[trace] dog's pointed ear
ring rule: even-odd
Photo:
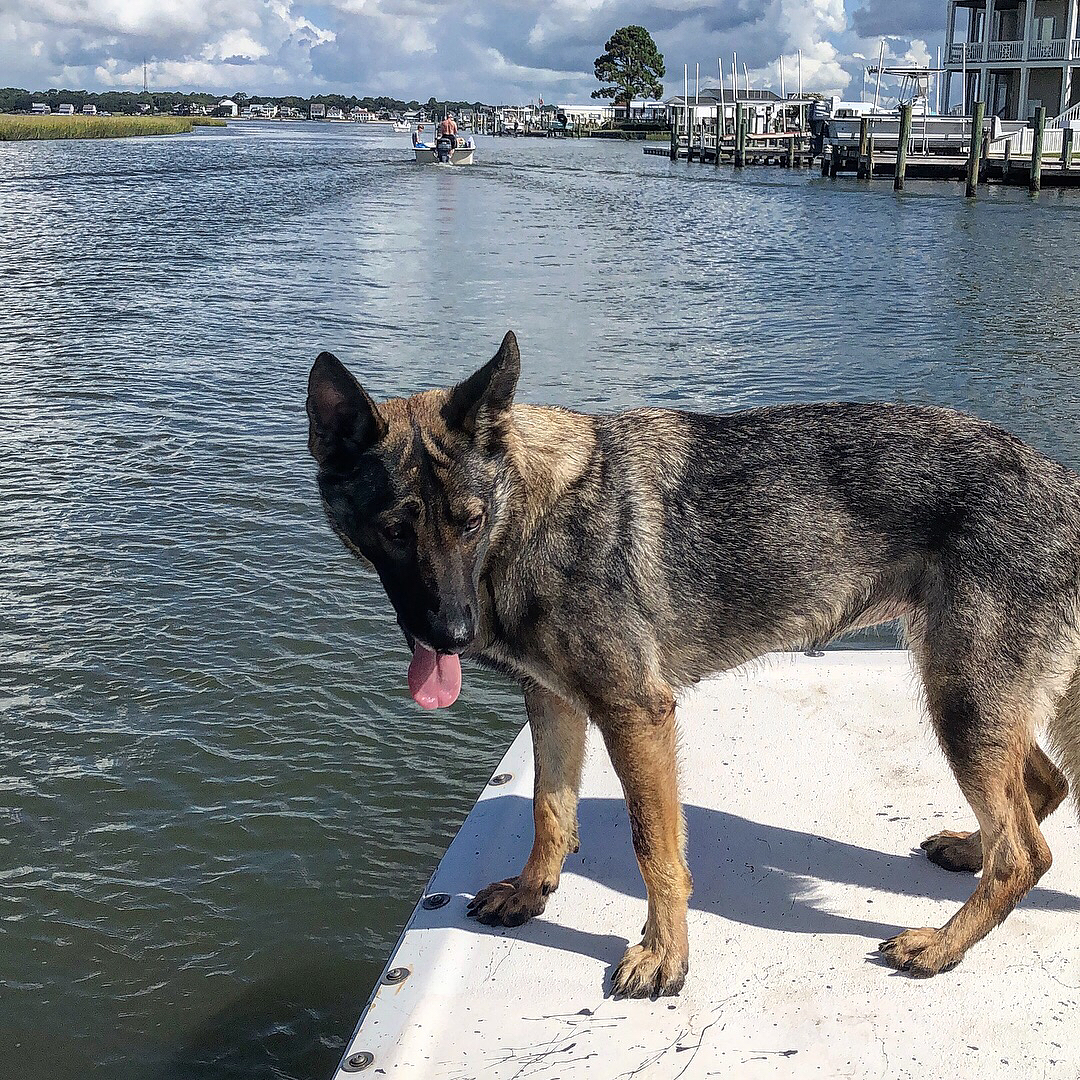
[[[341,465],[375,445],[386,434],[387,426],[373,401],[343,364],[330,352],[321,352],[315,361],[309,376],[306,408],[309,419],[309,450],[320,466],[331,468]]]
[[[443,415],[448,427],[459,430],[476,439],[485,434],[498,430],[500,423],[511,407],[520,372],[520,355],[516,338],[510,330],[505,336],[496,355],[479,370],[452,389],[443,410]]]

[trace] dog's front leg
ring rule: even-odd
[[[642,708],[621,708],[593,717],[603,734],[614,768],[623,786],[636,856],[647,891],[648,914],[641,943],[629,948],[612,977],[612,993],[618,996],[641,997],[677,994],[682,987],[688,967],[687,906],[693,883],[685,859],[685,825],[676,785],[674,698],[667,690],[657,703]]]
[[[549,894],[557,888],[565,855],[578,850],[577,805],[584,751],[587,719],[585,714],[546,690],[530,687],[524,695],[533,743],[534,759],[534,844],[522,873],[517,877],[492,884],[481,890],[470,903],[468,913],[486,924],[516,926],[543,912]]]

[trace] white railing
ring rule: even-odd
[[[1080,101],[1058,116],[1047,122],[1047,125],[1062,128],[1068,127],[1071,122],[1080,121]]]
[[[978,42],[953,44],[949,51],[949,63],[961,63],[965,58],[966,50],[966,60],[970,62],[981,62],[983,55],[983,44]]]
[[[1076,39],[1073,39],[1071,43],[1071,58],[1075,60],[1080,59],[1080,38]]]
[[[1028,46],[1028,60],[1042,60],[1065,59],[1066,40],[1039,41],[1030,42]]]
[[[988,60],[992,61],[1009,60],[1021,60],[1023,56],[1023,41],[991,41],[988,47]]]
[[[991,141],[988,147],[988,157],[1003,157],[1008,147],[1010,157],[1021,158],[1028,158],[1032,155],[1034,143],[1034,129],[1028,127]],[[1052,129],[1048,127],[1044,129],[1042,152],[1044,160],[1060,156],[1062,151],[1064,132],[1062,128]]]

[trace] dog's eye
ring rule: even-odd
[[[406,540],[408,533],[408,529],[404,522],[394,522],[383,527],[382,532],[385,539],[392,544],[398,545],[402,543]]]
[[[478,531],[483,524],[485,519],[483,512],[478,512],[469,518],[466,522],[463,528],[464,535],[469,535]]]

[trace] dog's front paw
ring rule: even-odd
[[[676,995],[682,989],[688,969],[688,958],[684,951],[640,944],[628,948],[612,977],[612,994],[617,997],[639,998]]]
[[[520,876],[491,884],[478,892],[468,906],[467,914],[486,925],[518,926],[544,911],[547,901],[547,896],[554,888],[531,888],[523,884]]]
[[[942,930],[934,928],[920,928],[907,930],[881,943],[878,949],[886,963],[917,978],[926,978],[937,974],[955,965],[961,957],[953,955],[945,946],[945,935]]]
[[[980,835],[978,831],[967,833],[943,831],[929,837],[921,843],[920,847],[925,851],[928,859],[945,869],[956,872],[977,872],[982,869],[983,857]]]

